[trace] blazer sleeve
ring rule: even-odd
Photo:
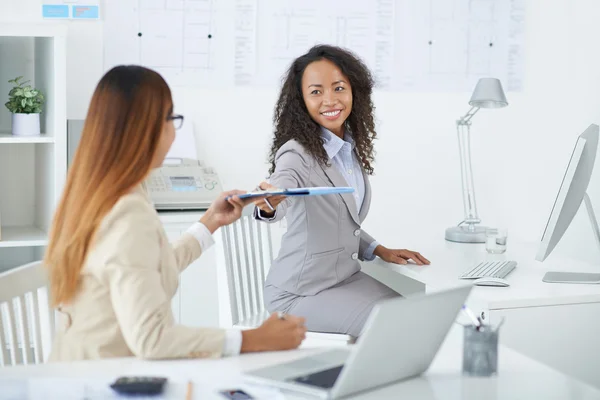
[[[160,222],[152,217],[139,202],[131,201],[124,205],[114,219],[109,232],[111,253],[107,259],[104,278],[108,284],[111,302],[121,331],[130,350],[138,357],[149,359],[157,359],[195,357],[221,357],[225,339],[225,331],[220,329],[196,328],[175,324],[171,309],[171,298],[163,287],[160,266],[162,240]],[[190,244],[191,239],[184,237],[180,252],[177,263],[185,263],[199,251]]]
[[[201,256],[202,249],[197,239],[191,234],[186,232],[172,244],[173,250],[176,258],[177,266],[180,272],[182,272],[193,262]]]
[[[365,231],[361,229],[359,245],[359,250],[358,254],[361,261],[371,261],[375,258],[374,257],[370,259],[366,260],[364,256],[366,251],[376,240]]]
[[[305,153],[301,145],[293,140],[283,145],[276,154],[275,161],[275,170],[270,179],[270,184],[279,188],[284,189],[306,187],[310,179],[310,164],[311,157]],[[292,198],[287,198],[277,206],[274,217],[268,219],[261,216],[259,207],[255,207],[254,214],[254,218],[263,222],[272,223],[280,221],[286,214],[292,202]]]

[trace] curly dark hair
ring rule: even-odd
[[[351,112],[344,124],[345,128],[352,136],[359,159],[364,169],[369,175],[373,174],[373,168],[371,164],[374,160],[373,140],[376,136],[373,112],[374,108],[371,97],[374,84],[374,80],[369,70],[361,60],[349,51],[335,46],[325,45],[318,45],[313,47],[305,54],[295,60],[291,65],[284,80],[275,109],[273,120],[275,127],[274,138],[271,146],[269,160],[271,166],[270,171],[271,175],[275,169],[275,156],[280,147],[288,141],[293,139],[302,144],[306,151],[322,165],[328,165],[328,157],[324,148],[319,125],[311,118],[304,102],[301,84],[303,75],[307,66],[313,62],[326,59],[335,64],[348,79],[352,90],[353,103]]]

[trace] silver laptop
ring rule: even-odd
[[[247,380],[278,387],[282,389],[327,399],[336,399],[397,381],[417,376],[427,370],[473,286],[469,285],[427,295],[387,300],[376,305],[370,315],[363,333],[355,345],[345,349],[332,350],[298,360],[248,372],[245,377]]]

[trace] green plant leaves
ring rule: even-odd
[[[17,85],[19,84],[19,82],[23,77],[24,76],[20,76],[18,77],[8,81],[9,83],[13,83]]]
[[[24,113],[28,114],[33,113],[41,113],[43,104],[45,99],[41,91],[31,87],[31,85],[26,85],[30,80],[22,81],[23,77],[20,76],[8,81],[8,82],[15,85],[9,92],[9,101],[4,104],[11,113]]]

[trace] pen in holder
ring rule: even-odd
[[[464,325],[463,367],[463,373],[472,376],[489,376],[497,374],[498,354],[498,339],[499,329],[503,322],[503,319],[495,329],[488,325]]]

